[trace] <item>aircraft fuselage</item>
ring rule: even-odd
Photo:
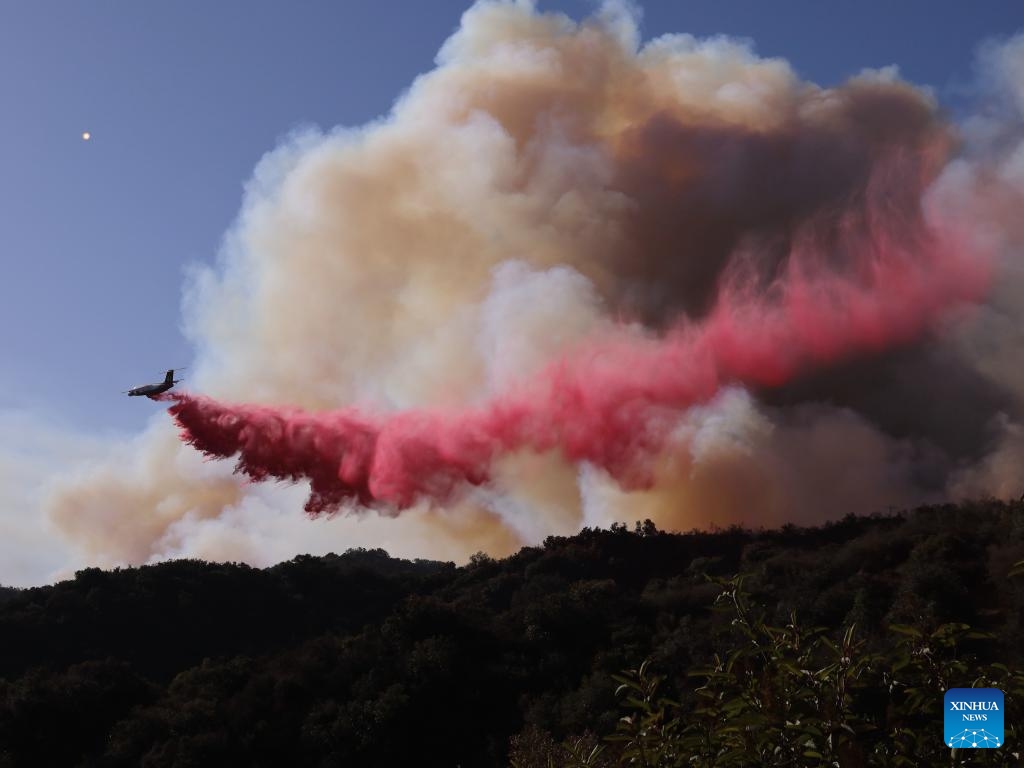
[[[140,386],[132,389],[127,392],[128,396],[141,396],[154,397],[172,388],[174,384],[159,383],[161,384],[152,384]]]
[[[128,396],[146,396],[155,399],[159,395],[171,389],[179,381],[173,379],[174,369],[170,369],[166,373],[164,381],[135,387],[127,391]]]

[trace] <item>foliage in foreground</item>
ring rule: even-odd
[[[965,643],[992,639],[962,623],[945,623],[928,632],[909,625],[891,624],[892,644],[883,651],[869,651],[852,622],[833,641],[825,627],[802,627],[794,613],[783,627],[766,622],[766,612],[753,607],[742,576],[715,580],[722,588],[715,608],[730,615],[734,634],[708,666],[688,673],[694,684],[690,701],[682,702],[663,695],[664,678],[652,672],[649,661],[616,677],[624,711],[614,732],[601,745],[589,734],[557,744],[547,735],[534,729],[512,738],[512,768],[602,768],[613,766],[724,768],[747,766],[799,766],[803,768],[889,768],[950,765],[1020,766],[1021,708],[1024,701],[1024,674],[1000,663],[982,664],[964,650]],[[996,750],[951,749],[942,743],[942,695],[951,687],[993,687],[1006,693],[1006,747]],[[1009,575],[1024,574],[1024,563],[1017,563]]]

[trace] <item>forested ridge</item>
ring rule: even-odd
[[[836,666],[850,710],[848,730],[866,745],[893,722],[918,723],[891,702],[877,700],[884,675],[883,664],[921,676],[962,676],[949,684],[968,687],[991,664],[1020,669],[1024,579],[1009,575],[1024,557],[1024,503],[980,501],[869,517],[851,517],[816,528],[663,533],[648,522],[554,538],[499,561],[479,554],[467,565],[391,558],[382,550],[357,550],[320,557],[302,556],[268,569],[184,560],[137,568],[80,570],[73,580],[29,590],[0,589],[0,766],[191,766],[610,765],[658,734],[649,765],[690,764],[668,754],[691,743],[672,734],[686,725],[689,711],[723,724],[730,715],[698,709],[707,691],[735,692],[739,714],[770,719],[781,704],[760,702],[759,690],[802,678],[813,655],[843,648]],[[842,765],[928,765],[839,746],[821,737]],[[828,765],[815,736],[799,735],[800,760],[770,764]],[[711,729],[701,737],[717,755],[700,765],[734,765]],[[941,704],[925,699],[920,710],[941,741]],[[900,706],[911,707],[915,688],[896,679],[907,690]],[[815,682],[806,702],[817,702],[822,683]],[[757,659],[744,657],[744,648],[757,647]]]

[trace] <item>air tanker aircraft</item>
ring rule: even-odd
[[[164,381],[160,383],[155,383],[137,386],[125,392],[129,396],[146,396],[155,399],[157,395],[162,394],[170,389],[182,380],[173,378],[175,369],[169,369],[166,373]]]

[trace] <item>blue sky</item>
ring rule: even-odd
[[[332,2],[43,2],[6,4],[0,12],[0,252],[4,264],[0,288],[0,410],[28,409],[72,429],[90,432],[138,430],[159,406],[122,397],[121,389],[158,378],[166,366],[188,364],[193,353],[179,329],[182,276],[188,263],[211,262],[240,205],[242,186],[258,159],[290,131],[303,125],[357,125],[382,114],[417,74],[427,70],[443,40],[455,29],[465,2],[404,3],[391,0]],[[786,57],[804,79],[833,84],[865,68],[896,64],[906,79],[933,86],[942,101],[954,108],[959,87],[970,81],[974,50],[987,38],[1008,36],[1024,26],[1024,4],[1008,0],[972,4],[956,1],[851,2],[701,0],[645,4],[642,28],[646,39],[668,32],[736,35],[753,39],[760,55]],[[579,19],[595,6],[588,2],[541,2],[541,9],[560,9]]]

